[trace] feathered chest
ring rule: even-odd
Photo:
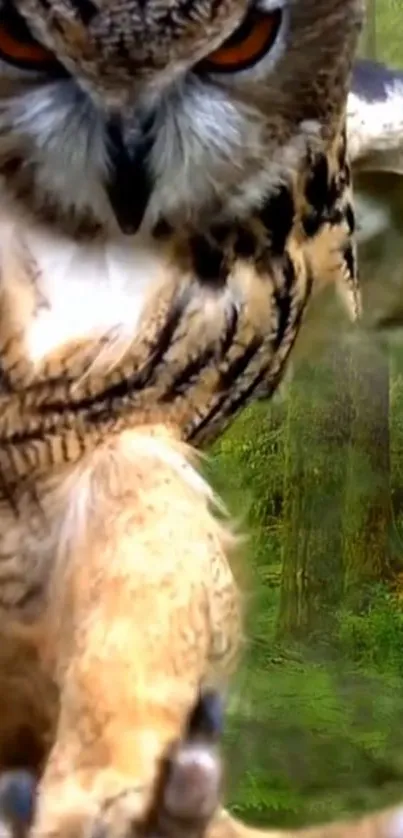
[[[111,434],[136,425],[163,423],[172,427],[183,439],[199,444],[211,439],[260,388],[270,393],[278,384],[298,329],[315,276],[342,282],[357,306],[353,253],[348,241],[354,223],[348,196],[348,165],[335,150],[331,156],[320,155],[311,170],[288,185],[282,184],[246,223],[214,225],[200,233],[159,228],[153,237],[81,244],[52,239],[36,231],[23,231],[16,225],[0,224],[1,291],[0,304],[0,347],[1,371],[0,394],[0,467],[12,481],[66,462],[72,462]]]

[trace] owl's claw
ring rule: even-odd
[[[213,741],[219,738],[222,732],[223,726],[223,703],[221,697],[217,691],[211,690],[206,690],[200,697],[189,717],[187,736],[191,738],[194,737],[204,737]]]
[[[203,834],[219,803],[222,777],[221,761],[216,745],[222,728],[222,710],[220,697],[214,693],[207,693],[201,696],[190,716],[183,739],[173,745],[162,761],[148,812],[141,824],[127,823],[127,835],[137,835],[143,838],[198,838]],[[28,771],[17,770],[6,772],[0,776],[0,838],[26,838],[34,819],[36,805],[37,779]],[[92,834],[109,838],[114,835],[113,816],[111,822],[107,825],[101,821],[96,824]]]
[[[156,784],[153,802],[145,822],[145,836],[152,834],[166,838],[201,834],[214,814],[219,803],[222,783],[222,766],[216,743],[222,730],[222,703],[217,693],[209,692],[201,696],[189,718],[185,736],[166,756],[161,766],[160,775]]]
[[[0,834],[12,838],[24,838],[30,827],[34,816],[37,781],[31,772],[23,770],[11,770],[3,773],[0,777]]]

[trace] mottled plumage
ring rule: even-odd
[[[22,727],[29,730],[37,752],[29,758],[41,775],[33,835],[71,838],[100,832],[119,838],[144,822],[163,755],[182,734],[201,688],[225,689],[242,641],[240,597],[229,562],[235,542],[208,486],[198,473],[192,449],[213,439],[249,399],[274,392],[282,377],[313,287],[334,282],[354,318],[359,312],[350,167],[346,137],[346,105],[353,59],[362,17],[362,0],[101,0],[0,0],[0,583],[1,651],[7,638],[7,660],[0,659],[0,688],[9,712],[0,723],[0,765],[9,769],[10,737],[17,755]],[[171,792],[169,834],[196,835],[212,812],[218,781],[215,758],[194,743],[183,764],[206,777],[206,796],[192,797],[191,819],[183,821],[187,803]],[[229,837],[247,829],[220,812],[211,830]],[[162,810],[157,810],[151,831],[160,829]],[[37,703],[47,711],[36,723]]]
[[[354,224],[344,126],[344,108],[360,5],[314,0],[284,6],[282,23],[272,51],[249,71],[222,77],[197,71],[198,62],[245,13],[240,4],[196,4],[189,22],[179,11],[169,30],[170,13],[150,4],[134,14],[131,30],[123,13],[107,7],[83,23],[73,7],[52,3],[44,16],[40,0],[24,0],[18,5],[33,29],[75,75],[52,81],[27,79],[9,82],[13,98],[1,100],[0,167],[6,178],[0,225],[2,283],[0,321],[3,392],[0,428],[2,476],[11,486],[25,475],[78,459],[111,432],[158,420],[176,426],[182,438],[198,443],[210,439],[259,388],[273,390],[280,377],[315,279],[333,281],[350,296],[350,309],[358,309],[352,229]],[[138,236],[125,237],[118,227],[142,221]],[[132,219],[128,221],[120,168],[125,185],[130,185]],[[147,158],[138,160],[138,148],[147,148]],[[148,181],[146,200],[138,181]],[[114,145],[109,144],[112,113]],[[119,142],[124,150],[113,154]]]

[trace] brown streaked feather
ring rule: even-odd
[[[200,236],[195,252],[193,234],[176,242],[174,232],[159,245],[166,268],[163,282],[151,289],[138,334],[120,362],[103,375],[99,363],[91,371],[91,366],[100,344],[89,341],[55,356],[46,358],[42,369],[25,368],[21,328],[12,324],[28,320],[37,303],[31,277],[31,259],[23,252],[17,269],[26,270],[23,297],[16,281],[14,263],[4,263],[4,292],[8,307],[4,309],[10,336],[3,349],[4,371],[12,391],[1,397],[0,438],[2,445],[0,456],[3,473],[14,484],[22,477],[73,461],[104,440],[105,434],[121,432],[124,428],[161,421],[176,427],[184,438],[200,442],[210,440],[263,385],[269,391],[275,388],[292,347],[308,298],[311,284],[327,278],[343,289],[354,317],[359,309],[351,224],[350,174],[346,154],[343,128],[326,154],[313,155],[312,172],[289,184],[291,223],[286,215],[275,223],[287,225],[283,234],[280,227],[277,233],[279,251],[273,254],[272,228],[265,228],[266,216],[255,215],[235,233],[230,226],[217,242],[215,229],[206,235],[203,271],[210,261],[221,266],[223,282],[202,280],[191,271],[195,259],[200,260]],[[240,236],[248,237],[250,251],[246,257],[237,256]]]

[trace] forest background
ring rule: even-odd
[[[227,718],[225,747],[230,780],[229,796],[233,811],[252,822],[286,826],[311,823],[403,800],[403,329],[403,179],[385,174],[363,178],[360,184],[369,197],[382,193],[392,213],[388,230],[360,249],[366,329],[352,330],[333,296],[324,294],[313,307],[293,360],[291,377],[272,404],[263,401],[247,409],[213,448],[205,467],[214,484],[249,537],[240,567],[242,585],[247,589],[247,645],[242,665],[234,684]],[[403,0],[376,0],[372,0],[361,52],[398,67],[403,67]]]

